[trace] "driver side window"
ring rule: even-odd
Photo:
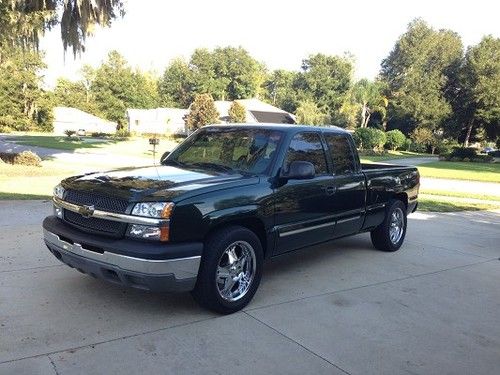
[[[325,153],[319,134],[314,132],[303,132],[295,135],[291,141],[286,156],[284,166],[285,171],[287,171],[291,162],[296,161],[306,161],[311,163],[315,166],[315,175],[322,175],[327,174],[327,165]]]

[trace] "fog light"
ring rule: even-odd
[[[127,236],[131,237],[136,238],[151,240],[168,241],[169,237],[169,230],[168,226],[156,227],[158,226],[150,226],[135,224],[131,224],[133,225],[129,225],[127,232]]]
[[[61,207],[55,206],[53,208],[53,212],[55,216],[61,219],[63,219],[63,209]]]

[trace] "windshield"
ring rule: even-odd
[[[175,164],[183,166],[207,168],[226,172],[235,171],[262,174],[268,173],[275,155],[278,145],[282,138],[282,131],[263,129],[224,128],[208,128],[202,130],[182,144],[164,160],[163,164]]]

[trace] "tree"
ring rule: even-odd
[[[95,101],[98,111],[103,114],[106,119],[117,122],[120,126],[125,123],[126,108],[153,108],[157,106],[159,101],[158,94],[157,80],[150,76],[139,71],[132,70],[125,59],[116,51],[111,51],[108,55],[107,59],[94,73],[94,78],[91,84],[90,89]]]
[[[166,69],[159,83],[159,92],[162,105],[167,106],[174,105],[172,106],[187,108],[192,101],[194,94],[194,88],[193,73],[187,63],[182,59],[174,59]]]
[[[417,19],[410,24],[406,33],[401,36],[387,58],[382,61],[381,77],[387,85],[387,91],[389,102],[388,110],[389,114],[388,127],[397,128],[408,134],[419,125],[433,129],[440,128],[451,113],[450,98],[454,81],[460,65],[463,49],[460,37],[454,32],[447,30],[436,31],[428,26],[424,21]]]
[[[233,101],[230,107],[228,112],[229,116],[229,122],[234,123],[244,123],[246,120],[246,110],[244,106],[240,103],[236,101]]]
[[[191,106],[187,116],[186,123],[190,130],[195,130],[205,125],[219,123],[219,114],[215,106],[214,101],[211,95],[207,94],[197,94]]]
[[[264,95],[267,100],[274,105],[288,112],[293,113],[296,111],[298,104],[298,94],[295,85],[299,73],[284,70],[276,70],[269,74],[264,84],[265,90]]]
[[[454,124],[455,135],[462,137],[464,146],[467,147],[473,135],[483,134],[486,139],[495,140],[500,133],[500,39],[489,36],[485,36],[478,45],[470,47],[467,51],[459,76],[457,94],[453,103],[454,111],[453,126]]]
[[[36,51],[40,40],[45,31],[59,25],[61,29],[61,37],[65,52],[68,47],[72,49],[75,56],[85,50],[85,41],[87,36],[92,33],[96,25],[103,26],[109,26],[115,19],[124,15],[123,0],[11,0],[0,2],[0,46],[18,46]]]
[[[417,127],[411,134],[410,136],[414,143],[422,147],[423,145],[424,151],[430,147],[433,154],[436,144],[436,137],[433,131],[426,127]]]
[[[312,125],[323,125],[327,123],[327,115],[321,111],[321,109],[311,100],[305,100],[300,102],[295,114],[297,119],[297,123],[301,124]]]
[[[401,147],[405,144],[406,138],[404,134],[399,130],[395,129],[396,130],[392,130],[385,133],[386,137],[386,141],[385,146],[392,150],[396,150],[396,149]]]
[[[354,68],[352,58],[348,57],[330,56],[322,54],[318,54],[310,56],[302,62],[302,71],[297,78],[295,85],[297,89],[300,100],[304,100],[309,99],[314,101],[318,107],[330,117],[334,117],[340,109],[348,94],[352,84],[352,77]]]
[[[55,105],[77,108],[86,112],[96,115],[101,115],[98,110],[90,88],[86,86],[83,80],[81,80],[74,82],[64,78],[59,78],[54,89],[54,99]]]
[[[0,125],[7,126],[16,130],[50,130],[52,125],[52,98],[50,94],[41,89],[42,79],[41,72],[46,66],[42,60],[42,55],[29,51],[25,51],[18,47],[0,47]]]
[[[382,84],[379,82],[371,82],[366,79],[362,79],[353,86],[351,93],[351,99],[357,106],[359,110],[360,118],[359,126],[363,128],[368,126],[371,116],[375,112],[380,112],[382,119],[385,119],[386,112],[387,100],[382,94]]]

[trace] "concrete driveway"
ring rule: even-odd
[[[382,253],[373,249],[366,234],[303,250],[267,263],[262,284],[253,301],[245,311],[229,316],[219,316],[198,308],[188,294],[160,295],[125,289],[83,275],[58,263],[42,245],[40,221],[51,210],[47,202],[4,202],[0,207],[0,374],[100,374],[104,373],[223,374],[495,374],[500,367],[500,212],[440,214],[416,214],[410,217],[406,245],[397,253]]]

